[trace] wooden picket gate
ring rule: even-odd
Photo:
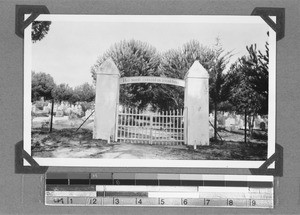
[[[137,143],[146,144],[144,143],[153,144],[180,145],[184,144],[185,140],[184,135],[183,110],[177,110],[162,112],[143,112],[139,110],[135,109],[125,108],[120,108],[118,112],[117,121],[117,140],[121,142],[126,142]]]

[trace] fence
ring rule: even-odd
[[[118,115],[117,134],[117,139],[124,142],[140,143],[159,144],[164,144],[177,145],[184,144],[184,131],[183,114],[183,110],[179,110],[156,112],[143,112],[139,110],[135,109],[125,108],[120,108]]]

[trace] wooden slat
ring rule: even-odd
[[[161,140],[164,141],[165,139],[165,113],[163,110],[162,115],[162,127]]]
[[[184,109],[182,109],[181,114],[182,115],[181,119],[182,133],[182,139],[184,142],[185,144],[185,139],[184,134],[185,136],[184,123]]]
[[[126,133],[126,131],[125,128],[126,130],[125,125],[125,119],[126,121],[125,117],[124,112],[125,114],[125,110],[123,110],[122,121],[122,138],[124,138]]]
[[[123,112],[124,112],[124,108],[122,108],[121,113],[120,115],[119,113],[120,119],[120,125],[118,127],[120,130],[120,136],[118,137],[123,138],[124,130],[124,126],[123,125],[124,121],[124,117]]]
[[[168,110],[166,113],[166,130],[167,128],[166,136],[166,140],[169,140],[169,135],[170,131],[169,122],[170,111]]]
[[[178,140],[180,139],[178,138],[179,136],[178,121],[179,120],[178,115],[178,110],[176,110],[175,113],[176,117],[174,122],[175,130],[175,139]]]
[[[146,138],[146,135],[145,130],[146,132],[145,125],[145,115],[143,115],[142,118],[142,127],[143,125],[142,136],[143,140],[147,139]]]
[[[137,108],[135,108],[134,111],[133,123],[134,127],[134,141],[135,143],[137,139],[137,135],[138,129],[136,118],[137,120]]]
[[[137,135],[137,139],[140,139],[140,128],[139,123],[140,125],[139,117],[140,119],[139,113],[139,109],[137,109],[136,121],[138,128],[138,129],[137,133],[138,131]]]
[[[128,138],[128,114],[127,116],[128,112],[128,108],[126,106],[125,111],[125,115],[126,113],[125,118],[125,137]]]
[[[131,144],[131,126],[130,115],[128,115],[127,118],[127,124],[128,122],[127,129],[127,134],[128,140]]]

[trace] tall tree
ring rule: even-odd
[[[252,45],[246,47],[249,53],[249,56],[244,56],[238,60],[235,64],[232,65],[230,71],[227,76],[227,85],[230,85],[231,89],[231,95],[230,100],[234,107],[237,113],[244,114],[245,118],[245,136],[244,138],[246,143],[247,129],[247,125],[248,123],[250,135],[252,134],[253,128],[253,122],[255,117],[259,114],[267,114],[268,108],[268,58],[268,44],[266,44],[266,54],[262,54],[262,53],[256,50],[256,45]],[[248,119],[252,116],[252,122]]]
[[[155,48],[147,43],[136,40],[124,40],[115,44],[98,59],[96,63],[91,69],[92,75],[95,81],[95,73],[99,66],[108,58],[112,58],[120,72],[121,77],[140,76],[159,76],[158,72],[158,68],[160,64],[160,56],[157,52]],[[147,107],[153,97],[153,84],[143,83],[145,84],[131,84],[121,85],[120,90],[120,104],[136,107],[142,109]]]
[[[52,99],[52,91],[55,87],[55,84],[53,78],[50,74],[48,74],[41,72],[37,73],[33,71],[32,74],[32,81],[31,92],[32,96],[31,99],[32,101],[36,101],[40,99],[42,96],[46,100]]]
[[[207,47],[202,45],[196,40],[191,40],[183,45],[183,47],[178,49],[174,49],[166,52],[162,55],[161,70],[161,76],[173,78],[183,79],[191,66],[197,60],[201,63],[204,68],[208,70],[212,67],[213,60],[215,57],[215,53],[213,49]],[[168,109],[168,107],[176,108],[180,108],[180,109],[184,107],[184,89],[180,87],[164,85],[158,85],[155,89],[156,93],[154,98],[159,109]]]
[[[268,85],[269,70],[269,66],[268,68],[269,62],[269,46],[268,42],[266,42],[265,49],[265,54],[264,54],[259,50],[257,50],[256,45],[251,45],[250,47],[246,47],[249,53],[249,58],[246,62],[245,60],[244,63],[247,67],[249,70],[250,74],[249,74],[251,77],[249,81],[253,89],[260,95],[259,100],[259,107],[257,111],[258,114],[260,114],[264,115],[268,113],[268,91],[269,83]]]
[[[62,83],[64,84],[60,84],[54,87],[52,91],[52,95],[54,99],[60,102],[65,101],[69,101],[71,98],[73,94],[73,90],[72,88],[67,85],[69,84]]]
[[[209,89],[210,103],[211,103],[213,107],[212,108],[214,111],[214,138],[216,141],[217,137],[217,122],[218,110],[224,108],[222,109],[227,109],[225,105],[228,100],[229,96],[228,88],[226,87],[225,80],[226,74],[224,74],[224,70],[226,67],[228,63],[231,56],[231,52],[225,52],[221,45],[220,40],[219,38],[216,38],[216,43],[214,49],[214,59],[213,59],[209,73]]]
[[[94,100],[95,96],[95,90],[94,86],[89,84],[90,83],[85,83],[81,85],[74,88],[71,98],[69,99],[72,103],[79,102],[90,102]]]
[[[50,126],[50,130],[48,131],[52,132],[53,119],[54,99],[52,95],[52,92],[56,85],[55,84],[52,76],[49,74],[44,73],[40,72],[38,73],[32,72],[32,85],[31,89],[32,93],[32,101],[35,101],[41,98],[42,97],[44,97],[45,100],[52,100],[51,115]]]
[[[244,140],[246,143],[247,133],[247,120],[249,115],[255,112],[255,110],[257,107],[257,102],[258,104],[257,98],[257,94],[253,89],[249,83],[249,71],[245,68],[243,64],[235,64],[235,65],[231,67],[231,71],[227,76],[231,83],[231,95],[230,100],[234,107],[236,112],[240,114],[244,114],[245,118],[244,120],[245,126],[245,131]]]

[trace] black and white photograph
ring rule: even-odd
[[[39,165],[44,166],[142,167],[164,167],[201,168],[205,167],[228,168],[258,168],[275,152],[276,58],[276,33],[260,16],[215,16],[173,15],[61,15],[49,14],[40,16],[25,29],[24,36],[24,150],[34,158]]]

